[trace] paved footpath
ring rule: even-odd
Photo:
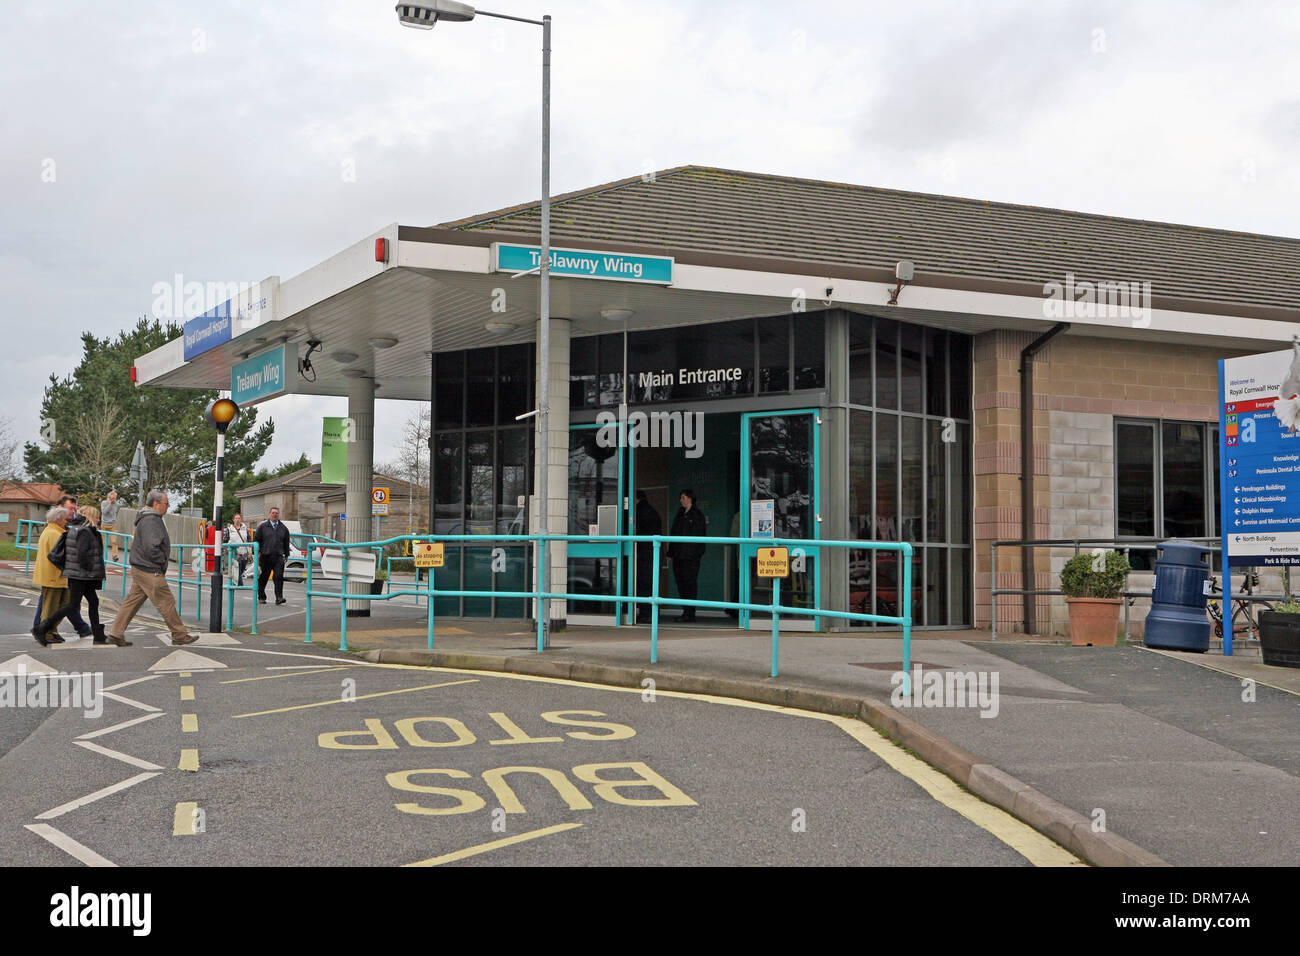
[[[1300,704],[1300,670],[1264,666],[1257,658],[1158,652],[1139,646],[1075,648],[1057,643],[990,642],[987,632],[919,633],[913,641],[913,666],[922,668],[915,706],[905,706],[895,687],[902,653],[901,638],[782,634],[780,678],[768,677],[770,634],[681,627],[662,629],[658,664],[649,664],[649,628],[582,628],[553,635],[552,648],[538,655],[527,622],[454,620],[438,625],[435,651],[427,651],[423,610],[377,606],[374,617],[349,623],[348,646],[369,660],[530,673],[626,686],[641,686],[650,678],[659,689],[693,691],[832,713],[857,714],[978,795],[1015,815],[1089,861],[1101,865],[1291,866],[1300,864]],[[991,697],[945,701],[925,673],[985,675]],[[302,639],[303,617],[291,593],[290,603],[260,629],[263,634]],[[337,612],[332,600],[316,605],[315,643],[338,645]]]

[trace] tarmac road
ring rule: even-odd
[[[403,864],[532,865],[846,864],[851,865],[1067,865],[1078,863],[1049,841],[958,788],[857,721],[736,701],[592,686],[533,677],[367,664],[294,641],[219,634],[179,649],[153,624],[131,629],[134,648],[94,647],[76,642],[42,650],[29,635],[31,610],[0,586],[0,672],[48,669],[99,675],[102,707],[4,707],[0,721],[0,859],[5,865],[399,865]]]

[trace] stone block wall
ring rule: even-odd
[[[1217,360],[1241,353],[1176,344],[1101,338],[1069,332],[1052,341],[1035,359],[1034,440],[1034,538],[1114,538],[1116,532],[1114,422],[1116,417],[1206,422],[1218,420]],[[976,626],[989,626],[992,580],[990,542],[1020,538],[1020,352],[1038,333],[998,330],[977,336],[974,345],[974,507]],[[1059,588],[1059,571],[1075,550],[1036,548],[1036,590]],[[1036,602],[1040,634],[1067,634],[1064,599],[1043,597]],[[998,548],[997,587],[1021,587],[1020,548]],[[1023,629],[1022,603],[1019,595],[1000,596],[997,616],[1000,631]],[[1150,587],[1150,574],[1133,576],[1130,588]],[[1130,609],[1138,635],[1145,607]]]

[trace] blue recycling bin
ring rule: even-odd
[[[1198,652],[1209,651],[1211,624],[1207,616],[1205,587],[1209,574],[1208,556],[1211,549],[1188,541],[1171,540],[1160,545],[1153,582],[1152,606],[1145,623],[1144,643],[1147,647]]]

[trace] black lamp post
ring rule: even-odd
[[[205,411],[206,420],[217,430],[217,443],[215,473],[214,511],[212,545],[214,562],[211,583],[209,633],[221,633],[223,629],[222,615],[223,583],[221,539],[223,534],[224,456],[226,431],[239,414],[239,406],[230,399],[218,398],[209,403]]]

